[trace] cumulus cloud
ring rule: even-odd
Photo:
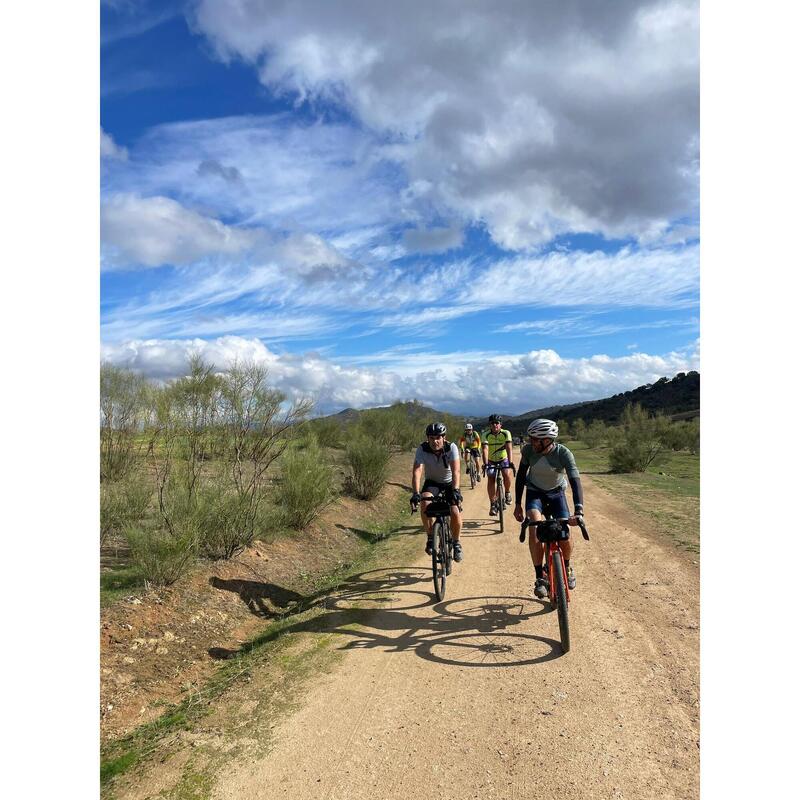
[[[314,353],[277,354],[259,340],[228,336],[209,341],[198,339],[170,340],[154,339],[134,340],[101,347],[103,360],[138,371],[153,379],[166,380],[186,374],[189,356],[195,352],[222,371],[235,361],[250,361],[268,366],[271,383],[292,398],[313,396],[319,412],[331,413],[349,406],[361,409],[412,397],[441,410],[481,415],[500,408],[505,413],[517,413],[552,404],[572,403],[604,397],[687,370],[699,368],[699,353],[695,344],[685,351],[656,355],[638,353],[614,358],[600,354],[585,358],[567,359],[552,350],[536,350],[525,353],[500,355],[481,353],[438,353],[439,359],[420,359],[420,352],[390,353],[391,369],[338,362]],[[479,362],[493,374],[493,397],[476,401],[469,366]],[[420,362],[427,366],[419,371]]]
[[[118,160],[127,161],[129,156],[127,148],[117,145],[112,136],[101,129],[101,158],[106,158],[114,160]]]
[[[259,235],[256,231],[235,228],[186,208],[169,197],[158,196],[145,198],[128,194],[118,194],[106,201],[101,208],[101,224],[104,249],[104,265],[108,268],[145,268],[166,265],[184,265],[198,261],[208,256],[238,254],[255,245]]]
[[[393,139],[383,154],[401,164],[408,178],[409,197],[442,215],[483,222],[496,242],[512,251],[534,247],[566,231],[598,232],[610,237],[651,237],[667,229],[672,220],[696,214],[698,177],[698,9],[694,0],[624,0],[600,4],[590,0],[571,0],[555,5],[545,0],[512,0],[498,4],[452,0],[390,4],[348,0],[333,4],[319,0],[238,3],[234,14],[226,1],[200,0],[193,6],[192,25],[209,39],[221,59],[240,58],[252,64],[265,86],[307,102],[344,106],[368,128]]]

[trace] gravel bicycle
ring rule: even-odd
[[[432,568],[435,598],[439,601],[444,600],[446,589],[446,581],[452,570],[453,554],[453,541],[450,529],[450,506],[445,498],[437,497],[430,501],[425,510],[426,515],[434,520],[431,528],[432,538]],[[416,512],[416,507],[412,507],[412,513]]]
[[[566,569],[560,543],[569,537],[566,519],[549,518],[538,522],[526,519],[522,523],[519,536],[520,542],[524,542],[527,528],[532,527],[539,542],[546,545],[544,569],[547,575],[547,580],[551,610],[557,610],[562,653],[567,653],[570,649],[570,637],[568,615],[569,593],[566,577]],[[576,521],[582,532],[583,538],[588,541],[590,536],[580,515]]]
[[[477,457],[471,454],[468,450],[465,458],[466,464],[466,468],[470,481],[470,488],[474,489],[476,484],[480,481],[480,473],[479,471]]]
[[[497,465],[490,464],[483,467],[484,474],[490,477],[494,472],[495,478],[495,496],[492,502],[497,510],[500,527],[500,531],[504,533],[504,513],[507,506],[505,499],[505,489],[502,474],[502,469]],[[516,476],[516,468],[513,462],[509,462],[509,467],[512,471],[513,475]]]

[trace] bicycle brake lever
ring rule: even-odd
[[[585,540],[589,541],[590,539],[588,532],[583,521],[582,517],[579,517],[578,524],[582,532],[582,535]]]
[[[525,523],[523,523],[521,527],[521,528],[519,536],[519,540],[521,543],[525,541],[527,528],[529,526]]]

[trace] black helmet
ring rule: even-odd
[[[502,423],[502,419],[500,415],[496,414],[492,414],[489,418],[489,423]]]
[[[436,436],[440,435],[444,436],[447,430],[445,424],[440,422],[433,422],[426,427],[426,436]]]

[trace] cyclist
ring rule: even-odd
[[[501,471],[505,492],[506,505],[512,503],[510,470],[513,459],[513,444],[512,437],[509,431],[502,428],[502,418],[497,414],[492,414],[489,418],[489,429],[482,434],[483,448],[483,464],[488,478],[487,485],[487,491],[490,501],[489,515],[493,516],[497,514],[498,510],[495,504],[495,478],[497,471]]]
[[[480,471],[478,465],[480,455],[481,441],[480,436],[471,423],[466,423],[463,433],[459,440],[459,446],[461,453],[461,457],[466,461],[466,457],[471,457],[474,473],[478,483],[480,480]]]
[[[575,525],[578,517],[583,515],[583,495],[579,472],[572,452],[565,445],[555,443],[558,433],[558,426],[554,421],[547,419],[534,419],[528,427],[529,444],[523,446],[515,486],[516,503],[513,516],[521,523],[524,517],[521,504],[523,487],[527,484],[526,509],[528,518],[534,521],[542,521],[549,512],[553,518],[569,519],[568,524]],[[548,583],[544,577],[542,563],[546,547],[533,535],[529,539],[529,547],[536,575],[534,594],[538,599],[548,595]],[[576,586],[576,578],[570,560],[572,544],[568,537],[561,543],[567,574],[568,587],[572,591]],[[567,479],[571,488],[575,514],[570,516],[566,497]]]
[[[430,555],[433,547],[432,532],[433,520],[426,515],[426,508],[433,499],[441,494],[450,507],[451,521],[451,533],[453,541],[453,559],[459,563],[463,557],[463,549],[459,540],[462,523],[459,505],[463,499],[459,488],[460,482],[460,465],[458,449],[455,444],[445,440],[446,426],[440,422],[433,422],[426,427],[426,441],[419,445],[415,454],[411,477],[413,493],[410,501],[413,511],[421,503],[421,515],[427,536],[425,552]],[[425,474],[424,484],[420,485],[423,469]]]

